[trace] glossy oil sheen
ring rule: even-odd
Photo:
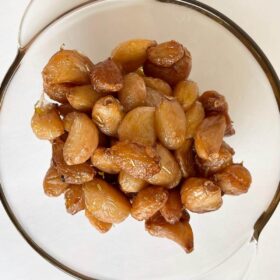
[[[263,70],[248,49],[231,33],[221,25],[201,13],[186,7],[147,0],[108,1],[94,3],[71,13],[51,26],[30,46],[8,88],[2,106],[0,116],[0,170],[1,182],[7,201],[21,225],[30,237],[45,251],[64,265],[90,278],[109,279],[201,279],[200,275],[218,265],[231,255],[242,245],[251,238],[254,224],[272,200],[278,185],[280,160],[278,155],[280,139],[279,114],[276,101],[270,84]],[[31,131],[30,124],[34,103],[40,96],[42,88],[41,70],[51,56],[64,43],[67,48],[77,49],[88,55],[95,63],[106,58],[119,42],[136,37],[162,41],[175,39],[186,45],[192,54],[194,67],[189,78],[198,83],[201,91],[216,89],[224,95],[228,101],[231,115],[236,129],[236,135],[227,142],[235,147],[237,162],[242,159],[252,174],[253,182],[248,194],[238,198],[224,197],[224,205],[219,211],[202,215],[193,214],[191,218],[195,241],[195,251],[188,256],[168,240],[151,237],[143,231],[143,225],[128,218],[121,226],[115,227],[105,235],[94,234],[83,214],[74,218],[65,212],[63,198],[51,199],[43,194],[42,181],[49,164],[51,149],[49,143],[37,140]]]

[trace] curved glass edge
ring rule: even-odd
[[[18,45],[20,49],[27,49],[38,36],[50,25],[57,20],[70,12],[90,3],[98,1],[99,0],[61,0],[52,2],[48,0],[31,0],[27,6],[24,12],[21,20],[19,29],[18,34]],[[31,16],[36,16],[36,25],[29,23],[35,21]],[[42,5],[45,8],[42,11]],[[48,10],[48,13],[45,13],[45,10]]]
[[[37,244],[28,234],[21,225],[14,214],[7,201],[1,184],[0,185],[0,199],[5,210],[10,219],[18,231],[29,245],[41,256],[50,263],[61,270],[62,271],[78,279],[89,280],[97,280],[99,279],[92,278],[73,270],[60,262],[56,259],[54,258],[50,255]],[[20,62],[21,58],[19,54],[14,62]],[[0,98],[2,98],[2,95],[0,95]],[[1,90],[0,94],[2,94]]]
[[[259,63],[266,75],[271,85],[280,111],[280,81],[272,65],[266,56],[260,48],[248,34],[235,23],[226,16],[215,9],[205,4],[195,0],[154,0],[160,2],[180,5],[191,8],[209,17],[226,28],[240,40],[248,49]],[[75,271],[56,260],[36,244],[21,225],[15,216],[6,199],[1,183],[0,184],[0,200],[7,214],[14,225],[19,232],[31,247],[46,260],[64,272],[78,279],[91,280],[98,280],[98,279],[86,276]],[[28,49],[40,34],[59,19],[75,10],[94,2],[100,2],[106,0],[89,0],[67,11],[56,18],[35,34],[25,47],[19,49],[16,57],[6,74],[0,86],[0,109],[1,111],[2,102],[9,84],[20,65],[20,63],[25,54]],[[280,201],[280,181],[277,190],[268,208],[263,213],[256,222],[254,226],[254,232],[250,242],[255,242],[257,243],[259,236],[273,214]],[[219,266],[224,262],[220,262]]]
[[[246,264],[242,271],[240,270],[238,275],[229,276],[229,280],[237,279],[236,277],[241,280],[247,280],[250,275],[256,259],[257,254],[258,244],[256,240],[247,240],[244,242],[221,262],[215,265],[212,269],[205,273],[202,273],[199,280],[216,280],[218,275],[225,275],[226,271],[235,270],[235,263],[240,264],[240,260],[242,260],[242,265]],[[195,277],[188,280],[196,280]]]
[[[195,0],[156,0],[154,1],[165,3],[175,4],[180,5],[191,8],[197,11],[214,20],[223,26],[227,29],[239,39],[247,48],[258,62],[262,68],[268,78],[273,90],[278,105],[279,113],[280,111],[280,82],[277,74],[275,70],[269,60],[261,49],[254,40],[250,37],[248,33],[243,30],[242,28],[229,18],[220,12],[213,8],[205,4]]]
[[[176,4],[189,7],[200,12],[214,20],[223,26],[236,36],[247,48],[249,50],[260,65],[265,73],[270,83],[274,93],[277,103],[279,111],[280,113],[280,82],[277,74],[275,70],[270,62],[264,53],[261,49],[251,37],[240,27],[234,22],[226,16],[220,12],[213,8],[205,4],[195,0],[156,0],[156,1],[164,3]],[[280,181],[278,187],[274,196],[269,206],[257,220],[254,226],[254,232],[252,238],[258,241],[260,235],[262,231],[275,211],[280,201]]]
[[[24,22],[31,7],[33,2],[33,0],[30,0],[24,11],[22,16],[21,19],[20,23],[17,37],[18,49],[19,49],[23,46],[21,38],[22,29],[23,29]]]

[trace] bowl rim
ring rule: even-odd
[[[200,2],[195,0],[154,0],[159,2],[180,5],[197,11],[210,18],[228,30],[249,50],[263,70],[271,86],[278,106],[278,110],[280,113],[280,82],[276,72],[269,60],[261,49],[253,39],[238,25],[224,14],[206,4]],[[0,200],[9,218],[18,231],[28,244],[42,257],[57,268],[66,273],[78,279],[89,280],[100,280],[82,274],[65,265],[50,255],[35,242],[32,238],[25,230],[16,217],[11,208],[5,196],[2,186],[0,181]],[[4,99],[5,93],[14,75],[18,69],[21,61],[29,48],[39,35],[51,25],[66,15],[85,6],[100,2],[100,0],[89,0],[71,9],[57,17],[37,33],[24,48],[19,47],[15,58],[4,77],[0,87],[0,111]],[[280,201],[280,181],[275,194],[268,207],[258,219],[255,224],[251,241],[258,242],[260,234],[270,219]],[[28,5],[24,15],[29,7]]]

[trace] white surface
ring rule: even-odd
[[[68,277],[49,265],[27,246],[10,223],[2,210],[0,224],[0,244],[1,248],[0,257],[0,268],[4,279],[68,279]],[[277,50],[280,44],[278,37],[271,34],[276,34],[279,23],[276,12],[280,5],[275,1],[270,1],[272,7],[267,11],[261,6],[265,4],[265,1],[247,1],[245,4],[240,1],[227,1],[227,6],[221,1],[205,1],[225,13],[242,26],[257,42],[269,56],[275,67],[279,73],[280,67],[279,56]],[[280,243],[276,236],[279,236],[280,231],[279,220],[279,209],[261,238],[255,274],[251,279],[270,279],[275,280],[279,278],[280,272],[277,262],[280,258]],[[7,37],[3,42],[0,57],[3,58],[2,51],[5,55],[13,53],[12,46],[15,46],[14,40],[17,28],[16,23],[19,18],[15,8],[11,8],[15,1],[10,1],[10,3],[2,3],[0,14],[0,20],[4,20],[5,24],[0,21],[1,38]],[[12,58],[12,54],[5,62],[1,61],[1,66],[0,70],[4,75],[4,62],[8,66]],[[270,15],[261,17],[257,14],[259,9],[262,16],[266,12]],[[8,11],[3,7],[8,7],[8,4],[13,12]],[[12,21],[11,13],[16,17]],[[18,2],[16,8],[21,10]],[[254,5],[258,7],[254,9]],[[242,17],[246,14],[246,18]],[[11,26],[7,25],[11,22]],[[12,30],[16,31],[13,34]],[[275,28],[273,33],[273,27]]]
[[[153,280],[179,279],[184,280],[200,275],[221,263],[242,245],[251,238],[253,225],[273,198],[279,181],[280,157],[274,151],[279,148],[280,138],[279,113],[270,84],[262,69],[244,45],[222,26],[204,15],[194,10],[149,0],[117,1],[113,0],[85,7],[65,17],[45,31],[28,50],[8,89],[0,115],[0,160],[1,180],[8,201],[22,225],[37,244],[58,260],[81,273],[95,278]],[[251,172],[254,179],[251,191],[246,195],[236,198],[225,196],[223,207],[218,211],[202,215],[192,215],[191,222],[195,237],[195,250],[189,256],[166,239],[155,239],[143,231],[143,224],[131,219],[117,226],[106,235],[97,234],[87,223],[82,214],[72,217],[64,212],[63,199],[48,199],[42,192],[42,179],[49,165],[50,153],[50,145],[44,141],[40,141],[34,136],[30,127],[30,117],[33,112],[33,103],[39,98],[42,87],[41,80],[41,70],[49,58],[63,42],[66,47],[78,49],[89,56],[95,63],[106,57],[118,42],[134,37],[145,37],[163,41],[168,40],[171,36],[190,48],[194,63],[190,78],[198,82],[201,91],[214,88],[225,95],[230,105],[230,110],[237,134],[227,140],[236,150],[235,160],[239,163],[242,159]],[[167,23],[166,19],[171,12],[175,19]],[[221,273],[215,273],[216,279],[223,279]],[[21,137],[24,142],[24,150],[19,140]],[[114,26],[116,32],[107,27]],[[205,52],[205,45],[210,50]],[[267,183],[270,188],[263,188]]]
[[[42,5],[42,1],[33,1],[29,6],[28,10],[36,10],[36,13],[30,13],[29,16],[24,19],[21,26],[22,31],[19,37],[19,43],[21,47],[24,47],[32,38],[38,32],[54,19],[59,16],[64,12],[73,8],[74,7],[87,1],[87,0],[60,0],[60,6],[54,5],[52,1],[45,1],[44,5]],[[47,10],[50,13],[46,13]],[[33,23],[36,22],[36,24]]]

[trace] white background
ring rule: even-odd
[[[280,8],[280,0],[274,0],[203,0],[203,2],[217,9],[228,16],[243,28],[257,43],[269,58],[279,75],[280,75],[280,38],[279,34],[280,22],[279,12]],[[51,280],[73,279],[50,265],[35,252],[22,238],[11,223],[1,204],[0,207],[0,271],[1,279],[10,280],[35,280]],[[257,259],[250,280],[280,280],[280,209],[279,207],[260,237],[259,249]],[[0,0],[0,38],[1,42],[0,55],[0,79],[1,81],[13,59],[16,52],[17,43],[16,39],[18,30],[19,22],[28,0]]]

